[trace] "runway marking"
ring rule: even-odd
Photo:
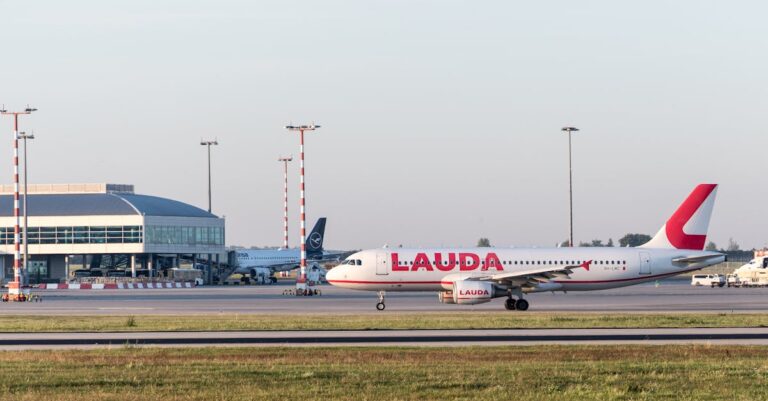
[[[98,310],[154,310],[157,308],[147,307],[99,307]]]

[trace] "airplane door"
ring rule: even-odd
[[[640,252],[640,270],[639,274],[643,275],[647,274],[651,274],[651,258],[649,253],[647,252]]]
[[[387,254],[382,252],[378,253],[377,252],[376,261],[376,274],[379,275],[387,275],[389,271],[387,264]]]

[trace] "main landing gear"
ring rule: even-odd
[[[525,311],[529,309],[529,302],[522,298],[516,299],[510,296],[505,302],[505,308],[508,310],[514,310]]]
[[[385,308],[385,292],[383,291],[379,291],[378,294],[378,302],[376,305],[376,309],[382,312]]]

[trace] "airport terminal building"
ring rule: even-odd
[[[193,262],[208,255],[219,255],[225,252],[225,220],[187,203],[154,196],[135,194],[132,185],[98,184],[60,184],[44,185],[38,184],[27,187],[29,275],[30,283],[53,282],[72,277],[73,271],[83,269],[123,269],[128,277],[140,273],[157,276],[170,267],[178,267],[182,260]],[[6,282],[13,279],[14,226],[12,186],[5,185],[0,188],[0,280]]]

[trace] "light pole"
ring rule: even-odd
[[[24,111],[14,112],[9,112],[3,108],[0,111],[0,115],[12,115],[14,119],[13,156],[14,186],[14,215],[15,219],[14,232],[14,281],[8,283],[9,293],[9,298],[15,300],[23,300],[29,295],[29,288],[24,288],[21,275],[20,252],[20,223],[19,190],[18,157],[18,141],[19,143],[18,119],[19,115],[26,114],[30,114],[38,109],[27,107]]]
[[[287,250],[289,246],[288,225],[288,163],[292,161],[292,156],[290,157],[281,157],[277,159],[284,164],[284,239],[283,248]]]
[[[201,140],[200,145],[207,146],[208,166],[208,212],[211,213],[212,211],[212,205],[211,200],[212,202],[211,177],[211,145],[218,145],[217,139],[211,140]]]
[[[304,131],[313,131],[321,127],[314,124],[296,126],[290,125],[284,126],[288,130],[294,132],[298,131],[300,135],[300,274],[297,280],[296,286],[297,290],[297,295],[304,295],[307,289],[306,276],[306,269],[307,265],[306,256],[306,232],[305,209],[305,192],[304,135]]]
[[[35,138],[33,133],[28,135],[26,132],[20,132],[19,138],[23,139],[23,153],[24,161],[23,168],[24,172],[23,199],[23,233],[24,253],[23,260],[24,282],[29,285],[29,272],[28,270],[29,266],[28,259],[29,261],[28,242],[28,201],[27,203],[28,186],[27,171],[28,173],[27,160],[27,139],[31,140]]]
[[[212,211],[212,200],[211,177],[211,146],[219,145],[217,139],[211,140],[205,140],[201,139],[200,144],[207,147],[208,174],[208,212],[211,213]],[[207,262],[208,266],[207,278],[207,282],[211,283],[213,278],[212,269],[212,254],[209,253]]]
[[[572,176],[573,178],[572,169],[572,146],[571,133],[580,131],[575,127],[564,127],[560,130],[568,133],[568,150],[569,172],[569,222],[570,220],[569,229],[569,246],[572,247],[574,246],[573,235],[573,191]]]

